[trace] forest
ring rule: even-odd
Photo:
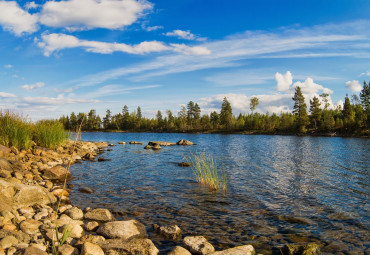
[[[191,101],[182,107],[176,116],[169,109],[164,113],[158,110],[155,118],[147,118],[143,116],[139,105],[135,111],[129,112],[127,105],[123,106],[122,112],[114,114],[108,109],[104,117],[97,115],[95,110],[91,109],[87,114],[83,113],[76,114],[72,112],[69,116],[62,116],[59,120],[67,130],[75,131],[81,122],[83,131],[103,131],[144,132],[185,132],[224,133],[275,134],[296,134],[366,136],[370,135],[370,84],[365,81],[363,88],[359,95],[345,96],[344,105],[335,109],[329,105],[328,94],[322,93],[319,98],[315,96],[309,100],[309,107],[306,103],[300,87],[296,87],[293,99],[294,103],[293,111],[289,113],[283,112],[279,114],[273,113],[262,114],[254,112],[259,103],[258,97],[252,97],[249,103],[251,112],[247,114],[234,115],[231,105],[225,96],[219,113],[215,111],[208,114],[202,114],[198,103]]]

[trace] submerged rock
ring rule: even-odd
[[[82,187],[78,190],[82,193],[88,193],[89,194],[94,193],[94,190],[91,188],[83,186],[84,187]]]
[[[173,146],[177,144],[175,143],[170,142],[156,141],[150,141],[149,140],[148,145],[153,146],[157,145],[162,146]]]
[[[319,252],[320,248],[318,244],[312,243],[303,245],[292,244],[288,244],[284,246],[282,250],[281,250],[283,255],[314,255],[319,254]]]
[[[178,163],[178,166],[185,167],[190,167],[191,165],[191,163],[187,162],[182,162]]]
[[[186,146],[191,145],[196,145],[194,143],[188,140],[180,139],[182,140],[180,140],[175,144],[180,145]]]
[[[129,144],[133,144],[136,145],[134,144],[140,145],[144,145],[144,143],[135,141],[130,141]]]
[[[98,162],[109,161],[111,161],[111,159],[106,159],[106,158],[102,156],[103,157],[99,157],[98,160]]]
[[[118,144],[125,145],[127,143],[125,142],[118,142]]]

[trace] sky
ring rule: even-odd
[[[112,0],[16,1],[0,0],[0,110],[11,110],[35,121],[47,118],[55,118],[75,112],[87,112],[94,108],[102,117],[109,108],[113,114],[121,112],[124,105],[128,106],[130,113],[140,106],[144,116],[154,117],[157,111],[171,110],[175,114],[190,101],[198,102],[204,114],[219,110],[225,96],[231,104],[234,114],[250,113],[249,105],[251,97],[258,97],[260,103],[255,111],[262,113],[278,113],[291,111],[293,104],[292,98],[296,87],[300,86],[307,102],[315,96],[325,93],[329,94],[332,108],[342,104],[346,95],[360,94],[364,80],[370,81],[370,1],[364,0],[178,0]]]

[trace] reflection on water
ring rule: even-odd
[[[178,224],[186,234],[205,235],[217,248],[221,248],[252,243],[261,252],[266,254],[274,252],[273,248],[289,243],[317,242],[321,244],[323,252],[363,253],[368,248],[370,222],[369,191],[370,139],[310,137],[278,136],[217,135],[126,133],[82,133],[83,140],[116,142],[136,140],[145,143],[152,140],[158,140],[174,142],[184,138],[194,142],[198,145],[189,147],[177,146],[165,147],[159,152],[147,151],[140,145],[116,145],[111,152],[107,152],[103,155],[113,161],[99,162],[85,162],[73,166],[71,170],[74,177],[72,183],[76,187],[70,195],[75,205],[96,207],[104,206],[122,214],[124,218],[135,217],[148,226],[154,223],[163,224]],[[228,178],[228,191],[226,195],[211,192],[195,183],[191,169],[177,166],[188,154],[203,151],[211,153],[226,170]],[[79,186],[90,186],[97,191],[93,194],[82,194],[77,191]],[[169,243],[157,240],[156,244],[164,254]]]

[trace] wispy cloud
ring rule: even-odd
[[[16,98],[17,96],[15,94],[3,92],[0,92],[0,97],[5,98]]]
[[[97,103],[100,101],[98,100],[83,99],[67,98],[62,97],[64,96],[60,96],[58,97],[25,97],[21,100],[23,104],[36,105],[58,105],[73,104],[92,103]]]
[[[172,37],[176,37],[180,39],[190,40],[205,41],[206,39],[207,38],[200,37],[193,34],[189,31],[190,30],[185,31],[177,29],[170,32],[164,33],[164,35]]]
[[[131,93],[131,91],[138,90],[151,89],[160,87],[160,85],[149,85],[145,86],[127,87],[121,85],[117,85],[111,84],[113,85],[107,85],[99,88],[95,91],[88,93],[85,94],[84,97],[93,99],[105,97],[114,95],[118,95]]]
[[[26,84],[20,87],[28,91],[32,91],[34,90],[45,86],[45,83],[43,82],[36,82],[38,83],[30,84]]]
[[[14,66],[10,64],[7,64],[3,66],[6,67],[4,68],[10,69],[14,67]]]

